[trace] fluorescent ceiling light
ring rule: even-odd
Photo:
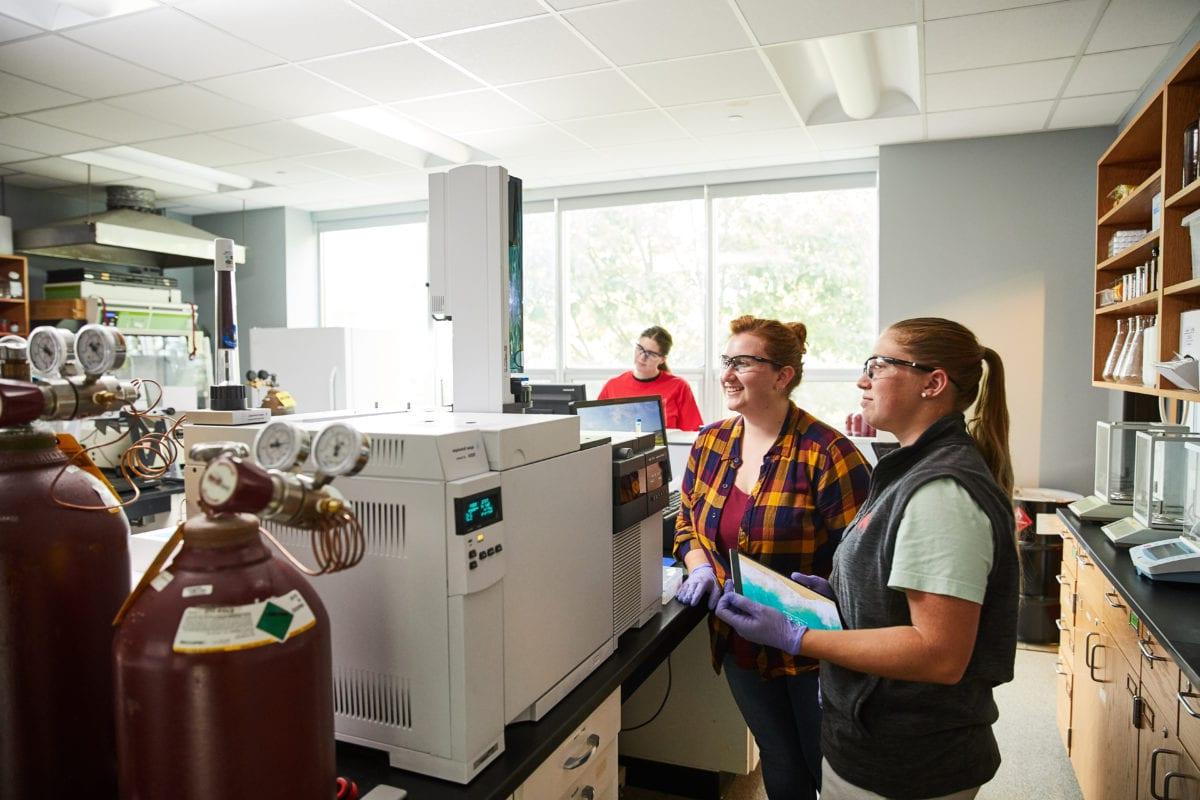
[[[474,160],[475,152],[463,143],[409,119],[385,107],[375,106],[301,118],[292,120],[302,126],[347,143],[420,169],[455,164],[463,164]]]
[[[62,156],[67,159],[185,186],[213,193],[220,191],[222,186],[240,189],[253,188],[254,181],[246,177],[126,146],[118,146],[95,151],[86,151]]]

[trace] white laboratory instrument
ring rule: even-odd
[[[1200,442],[1200,435],[1141,431],[1136,433],[1135,450],[1134,491],[1132,515],[1102,526],[1102,531],[1116,547],[1127,547],[1175,538],[1183,524],[1185,497],[1188,476],[1186,447]]]
[[[876,466],[880,458],[889,453],[900,448],[900,444],[894,435],[887,432],[880,431],[874,436],[869,437],[863,436],[846,436],[857,448],[871,467]]]
[[[1191,583],[1200,583],[1200,444],[1189,442],[1185,444],[1186,472],[1182,529],[1178,537],[1158,542],[1135,546],[1130,551],[1131,560],[1139,574],[1154,580]]]
[[[1099,421],[1096,428],[1094,484],[1093,494],[1069,505],[1068,509],[1082,520],[1106,522],[1114,521],[1131,515],[1134,483],[1135,436],[1138,431],[1152,431],[1188,433],[1186,426],[1157,423]]]
[[[609,432],[612,446],[612,525],[613,637],[620,637],[625,631],[644,625],[660,610],[663,585],[662,560],[662,512],[668,501],[670,465],[667,447],[655,445],[654,433]],[[590,431],[583,436],[604,434]]]
[[[361,474],[338,483],[364,528],[368,552],[354,572],[317,577],[313,581],[330,614],[333,631],[335,726],[340,739],[387,751],[394,766],[466,784],[503,751],[503,726],[509,721],[540,718],[612,652],[611,454],[607,441],[581,450],[577,418],[568,416],[396,413],[353,416],[353,425],[370,437],[371,459]],[[185,426],[185,441],[247,440],[256,430],[231,426]],[[315,432],[345,412],[291,416],[288,421]],[[308,533],[270,524],[271,530],[287,544],[307,542]],[[321,441],[314,441],[308,462],[320,457]],[[295,446],[279,442],[280,458]]]

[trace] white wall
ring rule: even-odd
[[[1018,485],[1054,487],[1090,493],[1095,420],[1109,417],[1110,392],[1090,387],[1096,160],[1116,135],[1111,127],[990,138],[889,146],[880,148],[880,327],[910,316],[943,316],[962,322],[1002,356],[1006,368],[1014,468]]]

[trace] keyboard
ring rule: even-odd
[[[678,513],[681,507],[681,493],[677,490],[669,492],[667,504],[663,510],[664,517],[673,517]]]

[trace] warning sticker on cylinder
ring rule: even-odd
[[[315,615],[297,589],[283,596],[269,598],[252,604],[237,606],[192,606],[185,609],[174,639],[173,650],[180,653],[204,653],[238,651],[283,642],[315,626]]]

